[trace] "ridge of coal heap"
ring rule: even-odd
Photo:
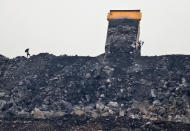
[[[0,118],[4,119],[5,123],[11,119],[41,119],[50,120],[62,118],[62,120],[68,117],[66,124],[71,126],[73,130],[80,127],[73,127],[72,122],[81,124],[93,120],[96,128],[97,124],[109,123],[120,120],[121,124],[127,122],[129,127],[140,128],[146,127],[158,129],[164,129],[178,126],[180,129],[190,127],[189,125],[177,124],[175,122],[190,123],[190,55],[175,55],[153,56],[140,56],[136,47],[136,42],[138,30],[138,21],[126,19],[110,20],[108,30],[105,53],[95,57],[69,56],[56,56],[46,53],[32,56],[28,59],[24,57],[17,57],[13,59],[9,59],[1,55],[0,56]],[[162,127],[157,125],[147,126],[154,122],[171,122],[169,127]],[[140,122],[137,125],[129,123],[136,120]],[[69,118],[73,121],[69,123]]]

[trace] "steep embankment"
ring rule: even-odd
[[[61,56],[56,56],[45,53],[30,57],[29,59],[22,57],[18,57],[13,59],[9,59],[2,56],[0,58],[0,104],[1,118],[40,118],[53,118],[73,116],[74,117],[79,116],[90,119],[92,121],[101,118],[112,118],[117,119],[121,117],[142,121],[145,120],[144,124],[150,121],[169,121],[190,123],[190,110],[189,106],[190,90],[190,56],[184,55],[174,55],[147,57],[143,56],[138,58],[131,66],[126,66],[126,68],[115,67],[104,63],[104,54],[98,57]],[[139,127],[143,125],[142,123]]]

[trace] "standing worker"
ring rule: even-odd
[[[29,53],[29,49],[28,47],[25,51],[27,55],[27,59],[30,55]]]

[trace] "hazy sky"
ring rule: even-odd
[[[147,55],[181,54],[190,54],[190,4],[190,0],[0,0],[0,53],[10,58],[22,55],[25,55],[24,51],[26,48],[30,48],[31,54],[37,54],[43,52],[48,52],[57,55],[65,54],[72,55],[78,54],[79,55],[86,55],[95,56],[104,52],[108,22],[106,18],[110,9],[141,9],[143,15],[141,23],[141,34],[140,39],[146,42],[142,48],[142,54]]]

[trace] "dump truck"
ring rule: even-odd
[[[109,53],[117,53],[115,52],[116,50],[118,51],[121,46],[123,48],[122,52],[128,53],[132,51],[131,55],[135,56],[139,56],[141,51],[141,42],[139,41],[140,31],[140,23],[142,16],[142,14],[140,10],[110,10],[110,11],[107,16],[107,19],[109,23],[108,28],[107,38],[106,45],[106,52]],[[133,49],[129,49],[129,47],[133,47]]]

